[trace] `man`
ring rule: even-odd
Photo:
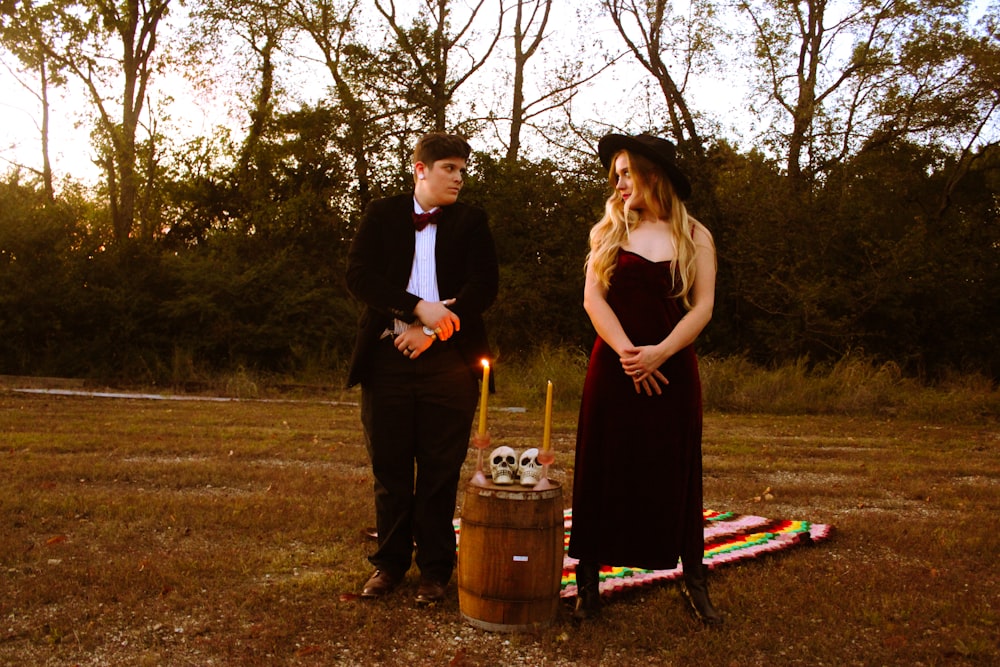
[[[413,155],[414,193],[374,201],[365,211],[348,257],[347,281],[350,292],[364,304],[348,379],[349,386],[362,385],[361,417],[373,470],[378,548],[368,559],[376,569],[362,589],[362,597],[379,598],[391,592],[402,581],[414,558],[421,573],[416,602],[424,605],[442,600],[456,563],[456,541],[452,523],[461,467],[465,458],[478,395],[477,384],[482,359],[491,356],[482,314],[493,303],[498,291],[498,266],[485,212],[457,202],[471,148],[460,136],[434,132],[419,139]]]

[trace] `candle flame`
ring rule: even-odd
[[[481,360],[481,363],[484,368],[489,368],[490,365],[488,359],[485,359],[485,358]]]

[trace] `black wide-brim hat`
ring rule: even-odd
[[[634,136],[617,134],[610,134],[605,136],[599,141],[598,148],[599,157],[605,169],[610,169],[613,157],[622,149],[645,157],[664,170],[671,182],[679,198],[685,200],[691,196],[691,185],[689,180],[676,164],[676,147],[671,141],[647,134],[642,134]]]

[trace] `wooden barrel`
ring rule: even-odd
[[[558,613],[564,549],[564,524],[561,487],[553,481],[554,488],[538,491],[526,487],[489,485],[484,487],[468,485],[461,511],[458,557],[458,586],[460,610],[464,619],[472,625],[485,630],[506,632],[536,629],[551,623]]]

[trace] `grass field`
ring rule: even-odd
[[[446,602],[424,610],[414,604],[415,574],[389,599],[370,602],[355,597],[370,569],[365,558],[373,544],[362,532],[373,523],[371,480],[352,393],[293,401],[154,400],[29,394],[0,389],[0,664],[7,665],[988,665],[1000,663],[1000,583],[995,565],[1000,553],[1000,427],[994,419],[917,419],[858,416],[707,413],[704,449],[706,504],[709,508],[833,524],[836,532],[829,541],[717,569],[711,580],[713,598],[727,618],[721,630],[704,630],[687,613],[673,583],[637,589],[609,600],[601,619],[578,627],[563,612],[553,625],[538,633],[488,634],[461,621],[454,579]],[[524,412],[492,412],[493,440],[521,450],[540,441],[541,412],[533,407]],[[576,408],[556,409],[553,441],[558,452],[553,478],[571,481]],[[471,475],[475,452],[471,449],[465,475]]]

